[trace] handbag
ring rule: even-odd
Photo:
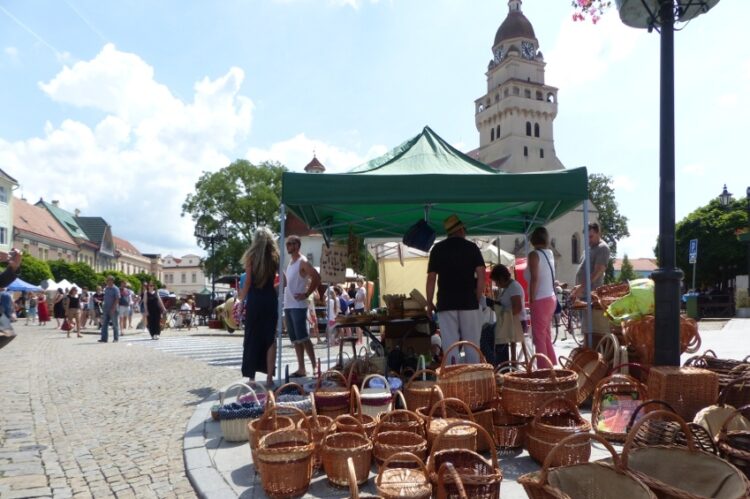
[[[497,321],[495,327],[495,344],[503,344],[514,343],[523,341],[523,331],[521,325],[520,320],[515,320],[511,310],[496,304],[494,308],[497,317]]]
[[[554,312],[555,316],[562,312],[562,307],[560,302],[557,296],[557,293],[554,293],[554,289],[555,273],[548,258],[546,254],[543,250],[538,251],[544,256],[547,262],[550,269],[553,283],[553,291],[555,298],[556,302],[556,306]]]
[[[72,324],[71,326],[70,322],[66,319],[65,318],[61,326],[61,330],[66,331],[70,331],[72,328]]]

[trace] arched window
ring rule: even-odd
[[[548,93],[547,96],[547,102],[551,103],[555,103],[555,95],[552,93]]]
[[[540,150],[540,158],[543,159],[544,157],[544,150],[542,147]]]
[[[495,97],[495,103],[498,103],[500,99],[500,95],[498,94],[496,94]]]
[[[536,100],[541,101],[543,100],[543,95],[541,91],[537,91],[536,94]]]
[[[578,234],[574,233],[571,238],[571,260],[573,264],[579,264],[580,256],[579,241]]]
[[[496,130],[496,138],[498,138],[499,140],[501,133],[501,126],[499,125],[497,125]]]
[[[524,157],[528,157],[528,147],[526,146],[524,146],[523,153],[524,153]]]
[[[538,123],[535,123],[534,126],[534,135],[535,137],[539,137],[540,135],[540,127]]]
[[[495,130],[493,127],[491,130],[491,141],[494,141],[495,139]]]
[[[527,136],[531,136],[532,134],[532,126],[530,122],[526,122],[526,134]]]

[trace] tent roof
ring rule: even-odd
[[[400,239],[410,226],[426,216],[435,230],[442,236],[442,220],[454,212],[466,224],[468,235],[487,235],[527,233],[572,209],[588,197],[588,183],[586,167],[550,172],[510,174],[496,171],[450,146],[426,126],[420,134],[389,152],[345,174],[312,174],[284,172],[283,177],[282,202],[313,229],[321,231],[329,240],[346,237],[350,230],[362,237],[387,237]]]

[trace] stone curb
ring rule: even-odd
[[[203,400],[197,407],[187,424],[183,440],[183,450],[186,474],[196,493],[201,498],[236,498],[237,494],[222,476],[211,459],[206,447],[205,438],[205,428],[207,417],[210,413],[210,407],[218,401],[218,392]]]

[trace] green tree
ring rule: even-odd
[[[634,280],[638,278],[630,261],[626,253],[623,257],[619,279],[620,282],[624,282]]]
[[[140,283],[145,282],[154,283],[157,289],[164,288],[163,283],[157,279],[154,275],[144,272],[140,272],[133,275]]]
[[[99,277],[95,271],[86,262],[69,262],[60,259],[49,262],[50,269],[56,281],[60,281],[64,279],[81,287],[93,288],[99,283]]]
[[[254,230],[260,226],[266,226],[278,234],[280,227],[278,218],[281,196],[281,176],[286,169],[283,165],[273,162],[266,162],[256,165],[244,160],[237,160],[216,172],[204,172],[195,185],[195,192],[188,195],[182,206],[182,216],[189,215],[196,224],[200,224],[210,233],[214,233],[221,227],[227,229],[230,238],[216,244],[214,254],[210,254],[209,242],[198,240],[198,244],[209,252],[209,257],[203,263],[209,274],[219,274],[225,271],[237,273],[242,272],[241,257],[251,240]]]
[[[620,213],[614,190],[612,186],[612,178],[605,174],[589,174],[589,199],[598,212],[598,221],[601,231],[602,238],[609,246],[611,253],[611,258],[605,274],[605,282],[614,282],[613,261],[617,253],[617,242],[621,239],[630,235],[628,228],[628,219]]]
[[[23,280],[34,285],[39,285],[44,280],[49,279],[53,279],[54,277],[47,262],[36,258],[26,253],[24,253],[21,267],[19,273],[19,277]]]
[[[698,255],[696,269],[696,285],[701,286],[702,284],[713,285],[733,276],[739,271],[744,272],[746,265],[746,246],[737,239],[736,230],[748,227],[748,217],[745,200],[732,200],[728,207],[722,207],[718,200],[714,199],[708,205],[698,208],[676,224],[675,230],[676,242],[676,265],[685,273],[685,282],[692,282],[693,265],[689,263],[689,240],[698,238]]]

